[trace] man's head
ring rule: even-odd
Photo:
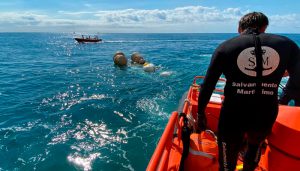
[[[260,32],[265,32],[266,29],[269,23],[267,16],[260,12],[252,12],[245,15],[240,19],[239,24],[238,32],[241,33],[247,29],[249,28],[256,29]]]

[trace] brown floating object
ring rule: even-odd
[[[117,51],[113,57],[114,64],[118,66],[126,66],[127,64],[127,59],[124,53],[120,51]]]
[[[141,64],[139,61],[144,58],[137,52],[134,52],[131,56],[131,61],[132,63]]]

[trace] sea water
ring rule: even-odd
[[[204,75],[208,66],[214,49],[222,42],[238,34],[101,34],[102,43],[79,44],[73,39],[73,35],[68,33],[0,33],[0,170],[132,170],[145,170],[172,111],[177,110],[179,102],[182,96],[188,89],[195,75]],[[112,58],[116,51],[123,51],[128,59],[133,52],[139,52],[146,60],[158,67],[158,71],[146,74],[140,66],[129,66],[125,68],[114,67]],[[287,36],[299,44],[300,40],[300,35],[292,34],[287,34]]]

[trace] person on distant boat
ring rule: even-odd
[[[239,24],[238,31],[240,35],[224,42],[216,49],[213,55],[208,69],[200,90],[198,102],[198,132],[206,129],[206,122],[205,110],[219,77],[223,74],[226,79],[226,84],[224,90],[224,94],[225,98],[222,104],[219,121],[218,128],[219,164],[221,170],[235,171],[238,153],[245,139],[247,142],[247,149],[244,157],[243,168],[244,171],[253,171],[257,166],[260,159],[260,146],[269,134],[276,119],[278,112],[278,101],[277,97],[278,91],[278,87],[285,70],[288,70],[291,76],[296,74],[295,70],[297,66],[295,65],[299,59],[299,49],[296,43],[286,37],[273,34],[267,34],[265,31],[269,23],[268,19],[262,12],[252,12],[245,15],[240,19]]]
[[[292,74],[288,74],[288,73],[286,74],[290,76],[289,77],[288,81],[286,85],[283,89],[283,91],[280,97],[279,102],[280,104],[284,105],[288,105],[288,103],[292,100],[294,100],[294,105],[296,106],[300,106],[300,60],[298,60],[297,66],[295,72]],[[299,52],[297,53],[300,53],[300,49]],[[298,56],[300,56],[299,54]]]
[[[127,66],[127,59],[124,53],[120,51],[117,51],[113,57],[114,64],[120,67],[124,67]]]

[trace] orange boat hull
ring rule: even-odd
[[[263,150],[259,166],[256,170],[269,171],[295,171],[300,170],[300,146],[299,148],[300,140],[300,107],[282,106],[279,106],[279,113],[271,134],[266,141],[267,142],[266,146]],[[163,134],[151,159],[146,170],[151,171],[161,170],[164,171],[175,171],[179,170],[180,161],[182,156],[183,147],[182,142],[180,139],[180,132],[179,130],[180,124],[178,112],[173,112]],[[219,94],[215,94],[215,97],[211,99],[206,109],[206,113],[208,128],[215,132],[217,131],[217,128],[221,106],[221,101],[223,100],[223,96]],[[195,80],[203,77],[196,77],[188,92],[183,108],[183,113],[192,115],[193,118],[197,118],[199,87],[196,83]],[[217,161],[209,168],[202,168],[202,163],[185,164],[183,169],[188,171],[197,170],[203,170],[218,171],[218,162]],[[237,171],[242,167],[242,162],[238,161]],[[221,92],[221,89],[216,91]],[[189,163],[186,160],[185,163]]]

